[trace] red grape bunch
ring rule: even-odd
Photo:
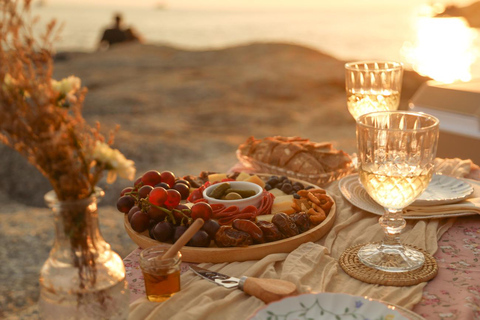
[[[190,194],[190,183],[183,179],[177,179],[173,173],[169,171],[159,172],[155,170],[149,170],[134,182],[134,186],[123,189],[117,202],[117,209],[128,215],[128,220],[133,230],[139,233],[148,231],[150,238],[163,242],[175,242],[195,219],[200,218],[204,219],[205,223],[202,229],[196,233],[187,245],[202,247],[208,247],[219,227],[217,222],[210,219],[212,215],[212,209],[209,204],[201,202],[194,204],[190,207],[179,202],[187,199]]]

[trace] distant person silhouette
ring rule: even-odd
[[[107,49],[111,46],[117,44],[125,42],[137,41],[141,41],[140,37],[132,28],[122,29],[122,17],[119,13],[114,16],[115,23],[113,27],[105,29],[101,38],[100,43],[99,49]]]

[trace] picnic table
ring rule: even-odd
[[[438,273],[434,279],[409,286],[389,286],[365,283],[351,277],[343,271],[338,262],[339,257],[347,248],[360,243],[380,241],[384,234],[378,223],[378,216],[354,206],[342,196],[338,186],[339,182],[335,181],[326,187],[327,192],[334,198],[336,205],[336,220],[329,233],[317,241],[305,243],[289,253],[271,254],[260,260],[224,263],[200,263],[201,267],[238,277],[245,275],[263,278],[274,278],[287,280],[295,283],[301,292],[322,292],[345,293],[358,296],[367,296],[373,299],[387,302],[413,311],[426,319],[480,319],[480,215],[476,215],[431,219],[407,220],[407,225],[401,237],[403,242],[414,245],[433,255],[438,265]],[[184,263],[182,267],[181,284],[181,291],[165,302],[159,303],[150,302],[146,299],[143,278],[138,262],[141,249],[137,248],[124,259],[131,296],[130,319],[246,319],[258,309],[264,306],[263,302],[238,290],[229,290],[202,279],[188,270],[188,264]],[[463,170],[456,164],[446,169],[444,173],[458,177],[467,177],[469,182],[476,188],[480,188],[480,177],[478,167],[472,164],[472,170]]]

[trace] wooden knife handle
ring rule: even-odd
[[[279,300],[285,297],[290,296],[297,294],[297,289],[295,284],[291,282],[283,280],[277,279],[265,279],[249,277],[243,277],[241,280],[242,285],[239,286],[239,288],[248,294],[256,297],[266,303],[269,303],[274,301]]]

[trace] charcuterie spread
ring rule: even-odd
[[[162,243],[174,243],[195,219],[202,218],[205,222],[201,230],[197,232],[187,245],[191,247],[246,247],[278,241],[299,235],[316,227],[328,217],[334,202],[324,189],[283,176],[261,175],[235,172],[231,174],[203,172],[196,176],[177,177],[171,172],[150,170],[137,179],[132,187],[124,188],[117,202],[117,209],[125,214],[130,228],[136,233]]]

